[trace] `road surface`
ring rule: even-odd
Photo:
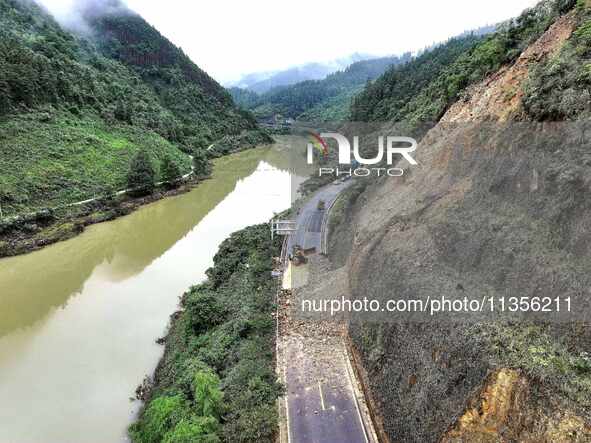
[[[322,188],[313,195],[300,210],[296,219],[297,228],[295,233],[289,236],[287,244],[288,252],[292,252],[294,245],[300,245],[303,249],[316,248],[317,252],[321,252],[322,244],[322,226],[328,211],[340,193],[350,185],[352,181],[340,182],[331,184]],[[318,203],[321,199],[325,202],[325,210],[318,210]]]
[[[300,324],[299,328],[289,324],[293,321],[287,317],[280,337],[282,376],[287,389],[283,414],[288,425],[281,442],[290,443],[375,443],[372,427],[366,410],[359,406],[362,395],[355,380],[342,335],[342,325],[324,325],[318,322],[303,324],[296,320],[293,324]],[[325,251],[323,235],[328,211],[338,196],[352,182],[348,181],[331,184],[322,188],[313,195],[299,211],[296,220],[296,231],[290,235],[286,243],[288,252],[292,252],[294,244],[306,249],[315,248],[317,254]],[[317,204],[322,199],[325,203],[325,210],[319,210]]]

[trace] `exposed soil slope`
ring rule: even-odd
[[[466,99],[455,102],[441,120],[443,122],[456,122],[471,121],[475,119],[491,119],[506,120],[518,117],[521,111],[521,100],[523,96],[523,83],[528,77],[530,66],[550,57],[560,49],[573,32],[575,25],[575,20],[572,13],[558,19],[538,40],[524,51],[513,65],[506,66],[480,83],[469,87],[466,93]]]
[[[562,411],[553,404],[540,404],[531,400],[530,392],[531,388],[529,380],[518,371],[504,368],[490,375],[483,390],[471,400],[469,406],[453,428],[447,432],[441,442],[445,443],[468,442],[478,443],[504,441],[537,442],[543,441],[552,442],[564,441],[587,442],[591,433],[591,427],[570,410]]]
[[[589,301],[591,258],[591,161],[585,123],[556,124],[510,123],[520,115],[520,93],[530,68],[560,49],[574,28],[573,16],[565,15],[552,26],[513,63],[469,90],[467,100],[450,107],[442,121],[425,136],[416,153],[419,166],[408,168],[404,178],[375,181],[351,201],[345,218],[348,227],[334,230],[349,235],[329,240],[339,259],[347,253],[352,297],[381,299],[447,296],[450,300],[471,296],[572,296],[577,304]],[[506,323],[494,322],[459,323],[442,319],[425,322],[373,322],[360,316],[353,318],[348,332],[366,370],[375,408],[381,414],[384,434],[392,441],[417,442],[455,441],[590,441],[591,369],[588,353],[591,347],[591,330],[586,323],[535,324],[531,322]]]

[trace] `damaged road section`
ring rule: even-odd
[[[279,306],[277,352],[279,374],[287,388],[285,397],[280,401],[281,423],[280,442],[299,443],[309,442],[344,443],[373,443],[377,441],[363,395],[350,362],[345,340],[346,326],[342,318],[335,321],[317,321],[304,319],[297,315],[297,299],[302,297],[329,269],[328,260],[317,253],[324,248],[324,230],[326,223],[326,213],[347,183],[330,184],[319,191],[300,209],[297,219],[297,229],[285,243],[289,251],[284,274],[284,288],[278,296]]]

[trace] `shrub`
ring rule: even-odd
[[[198,415],[218,418],[222,415],[223,409],[223,395],[220,389],[220,381],[217,375],[209,371],[198,371],[194,377],[194,395],[195,409]]]
[[[140,443],[161,443],[167,433],[179,423],[188,413],[188,406],[186,401],[181,395],[159,397],[152,400],[144,413],[141,423],[134,424],[130,429],[130,433],[134,441]]]
[[[574,33],[573,36],[576,43],[577,52],[582,56],[588,54],[591,50],[591,19],[581,25]]]
[[[221,323],[224,320],[225,314],[223,306],[219,303],[214,294],[211,294],[202,287],[196,287],[191,290],[184,301],[184,305],[191,320],[190,323],[193,331],[201,333],[206,331]]]
[[[567,41],[558,54],[540,63],[531,71],[525,88],[523,101],[525,112],[534,120],[572,120],[589,118],[591,114],[591,71],[588,57],[591,51],[591,17],[589,11],[581,7],[577,12],[578,25],[571,39]]]
[[[141,194],[144,193],[151,193],[155,186],[155,171],[149,156],[145,150],[140,150],[133,158],[131,161],[128,177],[128,187]]]
[[[181,171],[179,167],[170,156],[166,155],[162,161],[160,170],[161,176],[162,181],[164,181],[170,184],[173,184],[178,181],[181,176]]]
[[[205,175],[209,174],[211,170],[211,166],[208,158],[205,152],[201,150],[195,150],[193,153],[193,164],[195,175]]]
[[[182,419],[173,430],[167,433],[162,443],[218,443],[220,440],[216,433],[219,432],[219,423],[212,417],[193,417],[189,419]]]

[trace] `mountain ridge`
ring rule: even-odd
[[[185,173],[190,167],[189,153],[202,152],[212,143],[218,143],[216,152],[220,154],[270,141],[269,137],[258,128],[252,115],[236,107],[228,93],[184,54],[144,20],[117,0],[80,2],[79,9],[87,24],[97,31],[89,35],[77,34],[61,27],[49,13],[31,0],[0,0],[0,93],[0,148],[2,167],[0,174],[0,202],[6,216],[80,200],[115,189],[124,189],[130,158],[141,148],[148,150],[156,168],[165,157],[171,157]]]
[[[258,94],[263,94],[276,87],[289,86],[303,81],[312,80],[320,80],[337,71],[344,69],[351,64],[359,61],[368,60],[379,58],[371,55],[358,53],[356,52],[346,57],[342,57],[328,62],[311,62],[291,67],[281,70],[258,72],[247,74],[237,81],[228,82],[223,85],[228,89],[237,88],[249,90]]]
[[[307,112],[323,114],[325,107],[333,112],[335,119],[341,119],[345,117],[348,106],[347,100],[360,90],[367,81],[374,79],[384,72],[389,66],[406,63],[411,57],[410,52],[399,56],[383,57],[360,61],[351,64],[344,69],[330,74],[321,80],[309,80],[291,85],[276,87],[261,95],[255,95],[251,92],[234,88],[230,90],[237,103],[251,110],[260,119],[266,120],[271,119],[277,114],[287,118],[299,118]]]

